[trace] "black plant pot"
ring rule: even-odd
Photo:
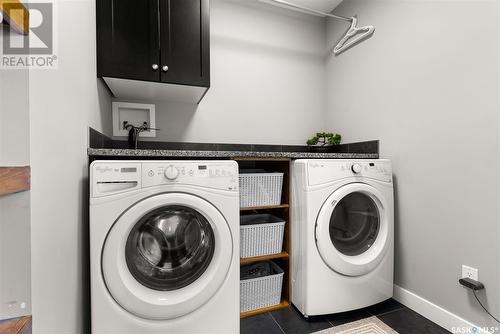
[[[309,148],[310,152],[321,153],[332,153],[337,151],[337,145],[327,145],[323,146],[309,146]]]

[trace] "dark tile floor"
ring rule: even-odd
[[[449,332],[424,317],[392,299],[381,303],[361,310],[329,315],[312,317],[305,319],[294,307],[290,307],[241,319],[241,334],[302,334],[311,333],[340,325],[372,316],[376,316],[400,334],[441,334]]]

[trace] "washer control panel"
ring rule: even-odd
[[[97,161],[92,163],[90,171],[91,175],[91,193],[93,197],[100,197],[129,191],[142,188],[164,185],[189,185],[231,191],[238,191],[239,182],[238,171],[238,166],[235,161],[226,161],[129,161]]]
[[[350,177],[368,178],[378,180],[383,182],[392,183],[392,170],[390,161],[386,160],[311,160],[307,162],[308,185],[318,185]]]
[[[167,184],[185,184],[205,186],[212,188],[231,190],[238,190],[238,169],[236,163],[231,161],[209,162],[200,161],[198,162],[187,161],[185,162],[177,161],[175,162],[144,162],[142,165],[142,183],[143,187],[153,186]]]
[[[166,168],[164,173],[165,177],[169,180],[173,180],[177,179],[180,173],[180,171],[178,167],[171,165]]]
[[[133,161],[120,163],[112,162],[96,161],[91,164],[90,172],[91,188],[91,197],[102,197],[133,190],[141,188],[141,164]]]
[[[353,165],[352,163],[351,169],[354,174],[360,174],[362,170],[362,168],[360,164],[356,163],[354,163]]]

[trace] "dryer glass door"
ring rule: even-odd
[[[376,188],[362,183],[353,183],[342,187],[331,194],[322,207],[318,215],[315,232],[317,248],[323,260],[331,269],[344,275],[355,276],[366,274],[375,268],[383,258],[392,240],[392,231],[386,211],[387,205],[383,196]]]
[[[329,227],[329,233],[331,241],[336,249],[344,255],[353,256],[359,255],[365,252],[372,246],[376,239],[380,228],[380,213],[374,200],[369,196],[361,192],[353,192],[342,198],[336,205],[331,215]]]
[[[164,193],[149,197],[134,204],[117,219],[107,236],[104,244],[101,261],[103,278],[110,295],[123,309],[141,318],[155,320],[166,320],[175,318],[191,313],[209,301],[223,285],[228,275],[234,252],[232,235],[228,223],[218,209],[202,198],[184,193]]]

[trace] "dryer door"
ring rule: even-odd
[[[107,289],[115,301],[125,310],[141,318],[156,320],[164,320],[179,317],[192,312],[207,302],[220,288],[227,276],[233,254],[233,242],[229,226],[220,212],[208,202],[196,196],[183,193],[165,193],[147,198],[135,204],[119,217],[111,229],[105,241],[102,256],[102,272]]]
[[[333,270],[341,274],[349,276],[358,276],[366,274],[373,270],[383,258],[391,242],[392,229],[387,214],[387,204],[381,193],[373,187],[362,183],[353,183],[342,187],[330,195],[322,207],[317,218],[315,232],[317,249],[325,263]]]

